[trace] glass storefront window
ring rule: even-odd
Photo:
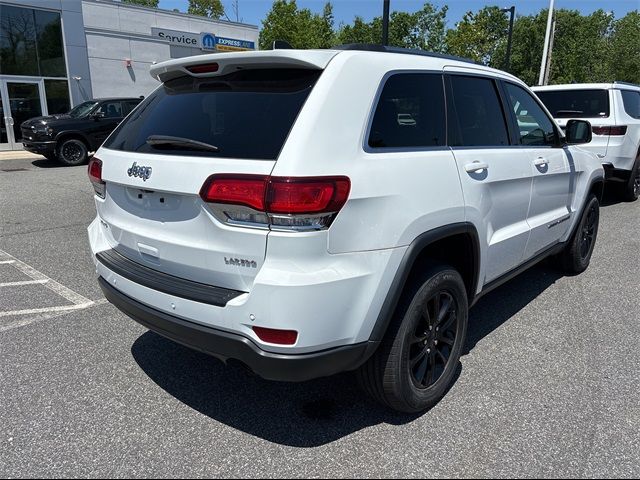
[[[66,77],[66,71],[62,35],[60,13],[4,5],[0,4],[0,74],[58,77]]]
[[[70,103],[68,83],[66,80],[44,80],[46,96],[47,107],[49,115],[66,113],[70,111]]]
[[[39,65],[40,75],[47,77],[66,77],[66,71],[62,38],[62,31],[60,14],[54,12],[35,10],[36,35]]]
[[[39,75],[37,59],[35,20],[33,10],[5,5],[0,5],[0,73],[16,75]]]

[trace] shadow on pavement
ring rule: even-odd
[[[74,167],[69,167],[57,161],[48,159],[43,157],[43,158],[32,161],[31,164],[35,167],[44,169],[55,168],[72,168]],[[77,166],[86,168],[88,162],[94,155],[89,155],[87,162]]]
[[[419,417],[393,413],[369,400],[357,385],[353,374],[346,373],[327,378],[296,384],[269,382],[252,375],[237,365],[225,366],[216,359],[174,343],[152,332],[147,332],[137,339],[132,348],[133,357],[149,377],[163,389],[185,404],[205,415],[226,425],[274,443],[302,448],[324,445],[367,427],[382,423],[397,425],[408,423]],[[471,312],[467,343],[464,353],[468,353],[480,340],[489,335],[560,278],[561,274],[544,263],[535,267],[481,299]]]

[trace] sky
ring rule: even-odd
[[[453,27],[468,10],[475,11],[487,5],[496,5],[502,7],[516,6],[516,14],[531,14],[549,6],[549,0],[429,0],[436,6],[449,5],[447,18],[449,27]],[[330,0],[334,7],[334,14],[337,27],[341,22],[351,23],[356,15],[362,16],[368,21],[382,13],[383,0]],[[605,2],[601,0],[555,0],[556,8],[576,9],[587,14],[600,8],[613,12],[616,18],[620,18],[630,11],[640,9],[640,0],[609,0]],[[272,6],[272,0],[238,0],[240,20],[246,23],[261,26],[262,21]],[[419,10],[424,3],[424,0],[391,0],[391,10],[411,12]],[[160,0],[159,8],[170,10],[176,8],[182,11],[186,11],[189,0]],[[321,12],[323,7],[327,0],[297,0],[299,8],[307,8],[314,12]],[[232,6],[233,0],[223,0],[226,12],[230,19],[236,21]]]

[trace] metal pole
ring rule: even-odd
[[[383,7],[382,30],[382,45],[386,46],[388,45],[389,31],[389,18],[390,4],[390,0],[383,0]]]
[[[545,36],[545,40],[543,54],[541,63],[540,74],[539,78],[538,85],[544,85],[544,81],[548,59],[549,46],[552,29],[552,23],[554,12],[554,0],[550,0],[550,4],[548,16],[547,27]]]
[[[510,67],[510,60],[512,44],[513,28],[514,24],[515,10],[515,6],[512,6],[508,9],[503,10],[510,12],[510,20],[508,38],[506,57],[504,71],[508,71]]]

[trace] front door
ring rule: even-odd
[[[552,120],[529,92],[522,87],[505,81],[505,90],[517,128],[517,135],[522,153],[527,155],[532,169],[533,177],[532,197],[528,217],[531,234],[525,253],[525,260],[533,257],[555,244],[564,236],[570,226],[571,204],[571,196],[575,183],[575,167],[572,159],[567,155],[568,151],[559,146],[559,134]]]
[[[480,240],[486,252],[485,269],[481,274],[482,285],[493,281],[521,264],[530,233],[527,217],[532,187],[532,172],[530,163],[519,147],[511,145],[507,122],[495,79],[453,74],[448,76],[449,113],[448,118],[450,144],[457,163],[465,197],[466,217],[475,224],[484,226],[487,230],[479,232]]]
[[[42,116],[46,108],[44,104],[43,86],[41,81],[24,81],[2,80],[0,83],[0,101],[2,113],[2,122],[0,136],[0,150],[14,150],[22,148],[22,134],[20,128],[21,123],[34,117]]]

